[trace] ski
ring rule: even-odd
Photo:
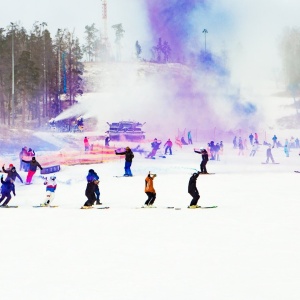
[[[182,209],[178,207],[173,207],[169,206],[165,208],[169,209],[180,210]]]
[[[38,206],[33,206],[33,208],[56,208],[60,206],[46,206],[36,205]]]
[[[87,206],[83,206],[79,209],[108,209],[111,207],[99,207]]]
[[[214,175],[216,173],[199,173],[199,175]]]
[[[203,207],[200,206],[198,207],[192,208],[188,207],[188,209],[205,209],[216,208],[219,206],[205,206],[207,207],[201,206]]]
[[[130,177],[129,178],[134,176],[127,176],[122,175],[118,176],[112,176],[118,178],[124,178],[122,177],[126,178]]]
[[[109,209],[111,207],[94,207],[97,209]]]
[[[296,173],[300,173],[300,171],[293,171]]]
[[[11,206],[8,205],[4,206],[0,206],[0,208],[18,208],[18,206]]]

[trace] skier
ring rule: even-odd
[[[289,158],[289,148],[286,144],[284,147],[284,152],[287,158],[288,156]]]
[[[95,180],[88,182],[86,187],[85,194],[88,199],[81,208],[81,209],[85,209],[92,208],[96,200],[95,191],[97,186],[99,182],[97,179],[93,179]]]
[[[202,160],[200,166],[201,173],[200,171],[200,173],[204,174],[208,174],[206,167],[206,165],[208,161],[208,155],[207,151],[203,148],[202,147],[199,151],[195,149],[194,150],[195,153],[198,153],[202,155]]]
[[[272,148],[275,148],[273,147],[277,146],[277,137],[275,134],[272,138],[273,144]]]
[[[148,155],[146,158],[154,158],[158,149],[159,149],[161,142],[160,140],[159,143],[156,137],[153,142],[151,144],[152,150]]]
[[[23,180],[22,179],[16,170],[15,166],[12,165],[14,164],[10,164],[8,169],[6,169],[4,168],[5,164],[3,164],[2,169],[4,173],[7,173],[7,177],[11,178],[14,182],[15,181],[17,176],[18,178],[21,182],[22,184],[23,182]]]
[[[127,177],[131,177],[133,176],[131,170],[132,161],[134,157],[134,155],[130,148],[131,147],[127,147],[126,146],[125,151],[121,152],[117,152],[117,150],[115,150],[115,154],[118,155],[125,155],[125,165],[124,170],[125,168],[125,172],[124,176]]]
[[[166,145],[165,151],[165,153],[166,155],[169,149],[169,154],[172,155],[172,146],[173,144],[171,140],[169,138],[165,144],[164,143],[164,148]]]
[[[43,170],[43,169],[40,164],[36,161],[35,156],[34,158],[33,156],[31,161],[26,161],[22,159],[22,161],[28,165],[29,165],[29,169],[27,174],[26,183],[27,185],[31,184],[32,178],[36,171],[38,166],[41,169],[39,170]]]
[[[46,185],[46,195],[44,203],[40,204],[40,206],[46,207],[50,206],[52,201],[54,200],[55,196],[55,191],[57,187],[57,184],[55,180],[56,180],[56,176],[55,175],[51,175],[50,178],[50,180],[47,180],[47,177],[45,177],[44,185]]]
[[[87,180],[87,182],[91,182],[96,179],[97,180],[100,182],[98,174],[92,169],[90,169],[86,178]],[[97,184],[95,189],[96,201],[96,205],[100,205],[103,203],[100,203],[100,192],[99,187]]]
[[[14,196],[16,196],[15,189],[15,187],[12,179],[8,177],[7,177],[5,181],[3,179],[3,174],[1,177],[1,184],[2,182],[1,191],[1,195],[2,193],[0,200],[0,204],[6,197],[6,199],[2,205],[0,205],[4,207],[8,205],[8,204],[11,199],[11,192],[13,192]]]
[[[147,194],[148,198],[145,203],[143,207],[146,207],[155,208],[153,205],[156,198],[156,192],[153,185],[153,182],[154,178],[158,175],[154,174],[151,174],[150,170],[146,178],[145,179],[145,193]]]
[[[191,209],[199,208],[202,207],[197,205],[198,201],[200,198],[199,192],[196,185],[197,179],[199,176],[200,173],[202,173],[198,171],[197,173],[193,173],[191,177],[190,178],[188,186],[188,192],[193,198],[191,201],[190,206],[187,207]]]
[[[276,163],[275,162],[272,155],[271,146],[269,146],[266,152],[267,158],[266,163],[269,163],[269,159],[271,159],[272,163]]]
[[[250,144],[253,145],[253,141],[254,137],[252,133],[249,135]]]

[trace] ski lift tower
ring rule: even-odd
[[[107,0],[101,0],[102,4],[102,22],[101,39],[101,43],[104,54],[104,58],[108,58],[111,57],[111,49],[108,37],[107,28]]]

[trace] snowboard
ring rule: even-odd
[[[0,208],[18,208],[18,206],[12,206],[6,205],[8,206],[0,206]]]
[[[120,175],[118,176],[112,176],[118,178],[124,178],[122,177],[126,178],[129,177],[129,178],[134,176],[128,176]]]
[[[33,208],[55,208],[60,207],[55,205],[50,206],[46,206],[36,205],[38,206],[33,206]]]
[[[300,173],[300,171],[293,171],[296,173]]]
[[[201,206],[197,208],[189,208],[188,206],[188,209],[205,209],[216,208],[219,206],[205,206],[207,207],[202,206],[201,208]]]
[[[280,164],[278,163],[270,163],[262,162],[262,164],[271,164],[269,165],[274,164]]]
[[[99,207],[87,206],[83,206],[79,209],[108,209],[111,207]]]

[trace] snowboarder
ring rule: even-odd
[[[57,187],[56,178],[55,174],[50,176],[50,180],[47,180],[47,177],[45,177],[44,185],[46,185],[46,195],[44,203],[40,204],[40,206],[46,207],[51,205],[51,202],[54,200],[55,196],[55,191]]]
[[[91,208],[94,204],[96,200],[95,191],[97,186],[99,182],[97,179],[93,179],[95,180],[88,182],[86,187],[85,194],[88,199],[81,208],[84,209]]]
[[[11,199],[11,192],[13,192],[14,196],[16,196],[15,189],[15,187],[12,179],[8,177],[7,177],[5,181],[3,179],[3,174],[1,177],[1,184],[2,182],[1,191],[1,195],[2,193],[0,200],[0,204],[6,197],[6,199],[2,205],[0,206],[7,206],[9,202]]]
[[[206,150],[207,149],[202,148],[199,150],[194,149],[194,152],[197,153],[201,154],[202,156],[202,160],[200,166],[201,173],[200,171],[200,173],[204,174],[208,174],[206,167],[206,165],[208,161],[208,154]]]
[[[38,161],[37,163],[35,156],[34,158],[33,156],[31,161],[26,161],[22,159],[22,161],[28,165],[29,165],[29,169],[27,174],[26,183],[27,185],[31,184],[32,178],[36,171],[38,166],[41,169],[39,170],[43,170],[43,169],[39,163]]]
[[[126,177],[130,177],[133,176],[131,170],[132,161],[134,157],[134,155],[130,147],[126,147],[125,150],[126,151],[118,152],[115,149],[115,154],[118,155],[125,155],[125,165],[124,170],[125,168],[125,172],[124,176]]]
[[[153,205],[156,198],[156,192],[153,185],[153,182],[154,178],[158,175],[154,174],[151,174],[150,170],[146,178],[145,179],[145,193],[147,194],[148,198],[145,203],[143,207],[154,207]]]
[[[17,177],[21,182],[22,184],[23,182],[23,180],[22,179],[16,170],[15,166],[12,165],[14,164],[10,164],[8,169],[6,169],[4,168],[5,164],[3,164],[2,169],[4,173],[7,173],[7,177],[9,177],[14,181],[15,181]]]
[[[96,179],[97,180],[100,182],[98,174],[92,169],[90,169],[86,178],[87,180],[87,182],[91,182]],[[99,185],[96,185],[95,191],[96,199],[96,205],[100,205],[103,203],[100,203],[100,194]]]
[[[173,144],[171,140],[169,138],[165,144],[164,143],[164,148],[166,145],[165,151],[165,153],[166,155],[169,149],[169,154],[172,155],[172,146]]]
[[[191,209],[197,208],[199,208],[201,207],[197,205],[198,201],[200,198],[199,192],[196,185],[197,179],[199,176],[200,173],[202,173],[198,171],[197,173],[193,173],[191,177],[190,178],[188,186],[188,192],[193,198],[191,201],[190,206],[187,207]]]
[[[148,155],[146,158],[154,158],[158,149],[159,149],[161,142],[162,141],[158,141],[156,137],[153,142],[151,144],[152,150]]]
[[[276,163],[275,162],[272,155],[271,146],[269,146],[266,152],[267,158],[266,163],[269,163],[269,159],[271,159],[272,163]]]
[[[257,151],[259,147],[257,142],[255,141],[252,146],[252,149],[249,156],[255,156],[256,152]]]

